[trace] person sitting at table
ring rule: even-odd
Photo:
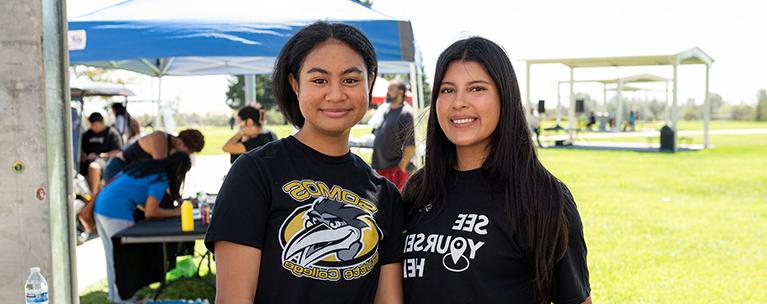
[[[104,171],[104,180],[108,181],[126,166],[136,161],[153,159],[157,160],[167,158],[172,152],[183,152],[189,154],[198,153],[204,148],[205,142],[204,136],[199,130],[193,129],[187,129],[180,132],[177,137],[162,131],[156,131],[139,139],[135,142],[127,146],[122,153],[119,153],[108,162]]]
[[[110,302],[122,302],[117,290],[114,266],[112,236],[134,224],[133,212],[137,209],[142,210],[147,219],[175,217],[180,215],[180,209],[163,209],[159,207],[160,203],[164,196],[169,196],[173,200],[178,200],[180,196],[180,186],[183,182],[186,174],[191,169],[191,161],[189,155],[183,152],[177,152],[170,155],[167,159],[157,160],[146,160],[132,163],[116,176],[114,180],[104,188],[96,198],[94,209],[94,215],[98,231],[104,247],[107,265],[108,297]]]
[[[265,144],[278,139],[275,133],[263,127],[263,111],[258,108],[251,106],[245,106],[237,112],[237,120],[240,126],[239,131],[226,142],[222,149],[224,151],[231,154],[230,161],[232,163],[242,154],[259,147]]]
[[[123,148],[123,142],[118,132],[104,123],[104,117],[98,112],[94,112],[87,117],[90,124],[89,130],[84,133],[81,138],[81,146],[80,173],[86,176],[93,195],[96,195],[100,191],[102,176],[106,166],[106,160],[119,154]]]

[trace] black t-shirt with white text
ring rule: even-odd
[[[523,239],[514,231],[509,217],[506,211],[504,193],[500,188],[492,186],[481,169],[467,171],[453,171],[449,177],[445,205],[433,208],[430,204],[412,213],[408,220],[404,245],[403,267],[405,303],[535,303],[535,287],[533,283],[533,268],[525,253]],[[580,218],[571,199],[565,208],[569,224],[569,243],[565,256],[555,267],[551,298],[554,303],[582,303],[590,294],[589,276],[586,261],[586,250]]]
[[[256,303],[373,303],[382,265],[401,262],[405,212],[400,195],[394,185],[378,175],[359,157],[351,153],[336,157],[325,155],[305,145],[292,136],[265,145],[240,156],[229,171],[217,197],[205,242],[208,249],[213,250],[215,241],[228,241],[262,250],[256,298]]]
[[[122,150],[123,143],[120,135],[113,127],[107,127],[101,132],[97,133],[90,129],[85,132],[82,136],[82,153],[89,154],[93,153],[98,154],[116,150]]]

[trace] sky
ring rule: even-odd
[[[710,73],[710,91],[721,95],[726,102],[755,104],[757,89],[767,89],[767,29],[767,4],[760,1],[689,1],[683,0],[667,1],[601,1],[597,0],[499,1],[484,0],[448,1],[375,0],[372,8],[389,15],[411,21],[417,46],[422,53],[427,79],[432,78],[436,61],[441,51],[458,39],[478,35],[491,39],[505,48],[513,63],[524,97],[525,83],[524,59],[675,54],[694,47],[699,47],[715,60]],[[180,100],[178,111],[229,113],[229,108],[224,103],[227,80],[225,76],[206,76],[202,77],[164,77],[162,87],[162,98],[168,100]],[[563,65],[534,66],[531,75],[531,99],[557,102],[556,82],[568,79],[569,71]],[[705,70],[704,66],[682,66],[679,71],[679,103],[692,98],[700,102],[704,94]],[[665,77],[672,77],[672,67],[576,69],[575,79],[598,79],[623,77],[641,73],[652,73]],[[121,73],[134,80],[127,86],[138,94],[135,100],[156,98],[157,81],[137,74]],[[601,85],[580,84],[574,89],[602,100]],[[662,84],[649,84],[645,88],[664,89]],[[650,92],[650,98],[663,98],[660,92]],[[562,91],[564,100],[568,91],[564,85]]]

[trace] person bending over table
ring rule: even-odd
[[[195,129],[187,129],[182,131],[176,136],[171,135],[161,131],[156,131],[139,139],[135,142],[127,146],[123,152],[119,153],[108,162],[104,174],[104,180],[108,181],[126,166],[136,161],[153,159],[157,160],[167,158],[172,152],[183,152],[189,154],[198,153],[204,148],[205,142],[203,134],[199,131]]]
[[[111,237],[120,231],[133,225],[134,221],[133,214],[136,209],[142,210],[147,219],[175,217],[180,215],[180,209],[161,209],[159,205],[164,196],[169,196],[174,200],[180,199],[180,186],[183,182],[186,174],[191,169],[191,162],[188,154],[181,152],[177,152],[170,155],[167,159],[159,160],[147,160],[135,162],[128,166],[109,184],[104,188],[96,199],[94,209],[94,214],[98,231],[104,247],[107,265],[107,275],[109,292],[108,297],[110,302],[122,302],[115,283],[115,273],[113,255],[113,246]]]

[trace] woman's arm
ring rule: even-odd
[[[252,304],[255,298],[260,267],[261,250],[256,248],[225,241],[215,241],[216,285],[216,302],[224,304]]]
[[[239,141],[244,135],[243,129],[241,129],[227,141],[222,148],[223,151],[232,154],[241,154],[247,152],[245,146]]]
[[[147,219],[154,219],[180,216],[180,208],[172,209],[164,209],[159,207],[159,202],[157,198],[150,195],[147,199],[144,209],[144,213]]]
[[[399,304],[403,303],[402,270],[402,263],[394,263],[390,264],[382,265],[379,277],[379,281],[375,299],[375,304]]]

